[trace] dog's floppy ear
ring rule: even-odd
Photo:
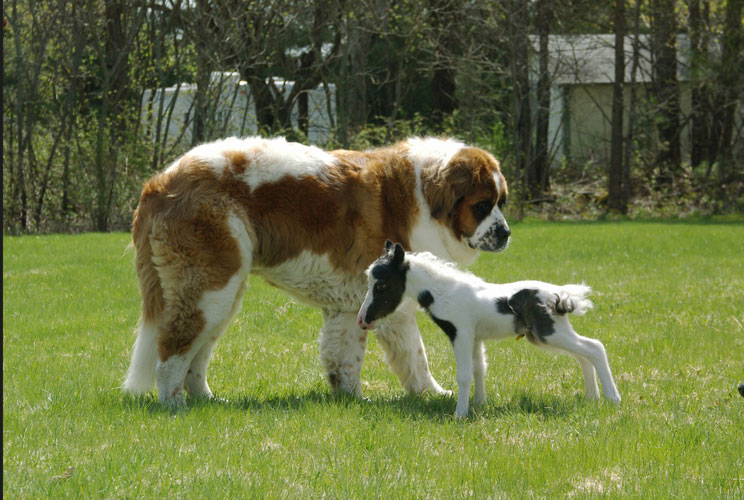
[[[432,217],[438,220],[446,218],[454,209],[458,201],[473,190],[473,165],[465,159],[456,157],[442,168],[433,167],[422,172],[423,189],[425,197],[429,205]]]

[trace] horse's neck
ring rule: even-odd
[[[456,279],[448,274],[442,273],[430,266],[416,262],[412,262],[410,266],[409,276],[407,290],[409,295],[415,298],[422,292],[427,290],[435,296],[442,293],[451,288],[457,283]]]

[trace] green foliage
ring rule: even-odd
[[[452,2],[445,0],[370,1],[346,2],[277,0],[270,2],[136,2],[132,0],[39,2],[20,0],[4,4],[3,55],[3,230],[5,234],[127,229],[142,180],[165,166],[193,143],[219,138],[233,132],[224,130],[211,73],[236,71],[257,90],[271,76],[298,83],[292,88],[305,90],[322,83],[335,85],[334,124],[328,147],[378,147],[412,135],[445,135],[484,147],[497,156],[517,198],[523,191],[518,184],[525,173],[514,170],[515,147],[527,148],[529,129],[518,144],[512,140],[516,126],[515,63],[535,65],[536,61],[514,61],[515,43],[534,31],[536,3],[527,4],[524,31],[515,27],[513,15],[520,2]],[[690,144],[706,164],[669,171],[656,160],[670,141],[659,136],[663,106],[652,83],[639,90],[632,145],[635,206],[662,215],[674,213],[673,200],[682,192],[683,206],[677,213],[689,213],[692,204],[702,213],[725,213],[742,211],[742,147],[738,135],[742,72],[729,69],[741,67],[736,2],[715,2],[703,6],[698,28],[690,24],[690,5],[676,1],[677,31],[687,31],[710,44],[683,65],[681,84],[684,114],[679,125],[698,141]],[[545,204],[526,207],[549,217],[558,212],[585,217],[601,216],[607,160],[600,155],[589,161],[551,171],[553,192],[544,195],[566,200],[558,206]],[[178,112],[177,120],[189,121],[176,140],[143,119],[150,111],[142,101],[145,91],[198,81],[200,107]],[[612,32],[611,3],[571,0],[554,7],[550,34],[578,35]],[[308,142],[290,117],[293,102],[275,88],[260,96],[261,104],[247,111],[259,118],[259,135],[277,135]],[[587,210],[571,208],[585,202],[570,198],[570,192],[599,185],[592,196],[601,201]],[[647,35],[656,29],[654,3],[642,3],[640,32]],[[700,92],[700,107],[688,111],[686,87]],[[635,3],[626,8],[629,28]],[[684,61],[686,49],[680,45],[677,55]],[[202,127],[191,127],[198,113]],[[645,192],[646,184],[659,190]],[[702,118],[693,126],[698,110]]]
[[[744,311],[739,297],[744,286],[744,219],[735,218],[587,223],[513,223],[513,243],[505,253],[481,256],[471,270],[492,282],[534,278],[561,283],[584,281],[594,288],[595,311],[572,321],[578,332],[603,341],[623,400],[620,406],[584,401],[580,369],[574,360],[538,351],[526,342],[507,341],[486,345],[490,363],[486,384],[489,401],[463,422],[453,419],[454,398],[405,394],[383,360],[383,353],[372,334],[362,375],[365,400],[333,395],[323,379],[316,354],[321,312],[295,303],[284,294],[253,277],[242,310],[217,347],[209,379],[218,401],[189,401],[188,409],[173,415],[159,407],[154,391],[141,398],[124,397],[118,389],[127,368],[140,303],[127,234],[3,237],[3,493],[6,498],[362,498],[668,498],[739,498],[743,496],[744,403],[735,386],[744,380],[740,354],[744,349]],[[418,318],[434,377],[446,388],[455,388],[455,364],[448,339],[422,313]]]

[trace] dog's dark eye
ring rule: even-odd
[[[389,286],[385,283],[381,282],[377,282],[374,286],[374,292],[377,293],[383,293],[388,287]]]
[[[473,208],[475,216],[479,219],[485,218],[491,211],[493,207],[493,205],[490,200],[484,200],[475,204]]]
[[[500,199],[497,204],[498,208],[501,210],[506,203],[507,199],[508,198],[504,197]]]

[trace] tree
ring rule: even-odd
[[[535,155],[533,175],[528,181],[532,198],[536,199],[549,190],[549,165],[550,161],[548,147],[551,76],[549,70],[549,37],[553,6],[551,0],[537,0],[537,28],[539,39],[539,74],[537,86],[536,140],[535,147]]]
[[[458,37],[458,27],[461,23],[460,14],[463,8],[462,0],[430,0],[429,4],[431,11],[430,28],[432,32],[432,49],[434,53],[431,89],[432,97],[432,104],[431,120],[433,124],[439,123],[447,116],[452,114],[457,107],[456,90],[456,67],[453,63],[458,54],[461,54]]]
[[[657,163],[659,170],[657,177],[657,184],[670,184],[673,178],[678,175],[681,169],[680,118],[680,108],[679,87],[677,75],[676,6],[675,0],[651,0],[653,19],[652,47],[653,69],[653,91],[658,111],[657,124],[660,145],[657,157]]]
[[[637,79],[640,62],[641,43],[640,42],[640,31],[642,0],[636,0],[633,18],[634,20],[634,30],[632,42],[632,62],[630,76],[630,88],[628,121],[625,142],[623,168],[623,198],[627,204],[631,198],[631,168],[637,112],[638,102]]]
[[[95,46],[96,55],[100,66],[96,83],[100,90],[100,97],[95,100],[97,110],[93,164],[95,180],[95,190],[94,205],[96,231],[108,231],[113,198],[114,185],[118,174],[118,156],[126,128],[126,124],[129,119],[127,105],[130,101],[126,81],[128,77],[128,60],[133,41],[141,26],[146,12],[144,7],[134,8],[125,0],[113,0],[105,2],[103,17],[99,10],[100,6],[95,6],[85,13],[91,26],[100,26],[104,34],[103,40],[98,42]]]
[[[529,59],[529,19],[528,4],[517,0],[511,0],[509,16],[511,23],[509,38],[512,51],[511,66],[511,75],[513,83],[513,111],[515,166],[517,173],[523,200],[528,199],[532,191],[530,185],[536,181],[532,159],[532,127],[530,98],[529,69],[528,63]]]
[[[614,20],[615,30],[615,67],[613,85],[612,114],[611,143],[611,151],[608,176],[608,209],[622,213],[627,213],[627,201],[625,197],[626,191],[624,186],[629,180],[624,178],[623,159],[623,119],[624,97],[625,63],[624,43],[625,37],[625,0],[615,0]]]
[[[709,82],[707,77],[709,48],[709,38],[706,26],[709,21],[709,0],[703,0],[703,8],[701,13],[700,0],[689,0],[689,7],[688,32],[690,40],[691,82],[692,87],[691,92],[691,163],[694,168],[704,161],[710,161],[710,105],[711,99]]]
[[[742,29],[742,9],[744,5],[744,0],[728,0],[726,4],[724,28],[722,40],[723,44],[718,76],[718,97],[713,113],[715,126],[714,130],[721,134],[715,138],[719,153],[719,180],[723,183],[728,182],[735,172],[735,163],[733,159],[733,152],[735,145],[732,141],[734,125],[734,115],[742,94],[744,75],[744,55],[744,33]]]

